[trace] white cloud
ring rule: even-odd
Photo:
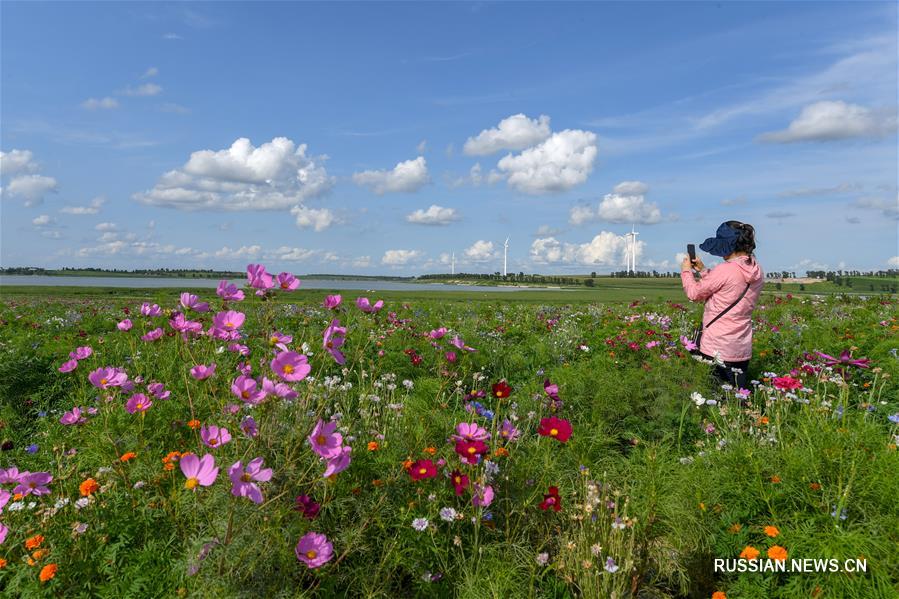
[[[466,155],[489,155],[501,150],[523,150],[547,139],[551,136],[550,119],[547,115],[542,115],[536,119],[529,119],[526,115],[519,113],[502,120],[497,127],[483,130],[475,137],[471,137],[465,142],[463,150]]]
[[[35,173],[38,169],[38,165],[34,162],[32,152],[27,150],[22,150],[14,149],[8,152],[4,152],[0,151],[0,177],[13,176],[24,173]]]
[[[456,209],[443,207],[436,205],[431,205],[427,210],[421,209],[416,210],[405,217],[407,221],[414,224],[427,225],[447,225],[455,221],[459,220],[460,217]]]
[[[536,236],[541,237],[551,237],[560,234],[561,230],[555,227],[552,227],[548,225],[541,225],[536,232]]]
[[[426,152],[427,148],[427,140],[422,139],[416,147],[417,152],[419,155],[423,155]]]
[[[899,219],[899,195],[893,201],[881,198],[873,197],[865,197],[857,199],[851,206],[863,209],[880,210],[883,216],[890,219]]]
[[[785,191],[778,193],[778,197],[802,197],[828,195],[841,194],[846,194],[860,191],[863,186],[857,183],[841,183],[832,187],[803,188]]]
[[[655,203],[647,202],[643,195],[621,195],[614,193],[605,195],[598,208],[597,217],[601,220],[613,223],[655,224],[662,220],[661,211]]]
[[[261,210],[286,209],[299,204],[304,200],[323,195],[334,185],[334,178],[328,175],[322,163],[324,158],[306,156],[306,144],[295,145],[289,138],[278,137],[255,148],[247,137],[236,140],[230,148],[218,151],[204,150],[193,152],[185,165],[162,175],[153,190],[133,195],[134,200],[147,204],[189,210]]]
[[[282,246],[270,252],[270,257],[276,260],[293,261],[306,261],[314,257],[320,253],[319,251],[296,247]]]
[[[758,137],[760,141],[779,143],[786,143],[810,141],[829,141],[860,137],[880,137],[896,130],[897,121],[895,112],[878,112],[862,106],[841,101],[819,101],[804,107],[797,118],[791,122],[786,130],[766,133]]]
[[[146,83],[135,87],[126,87],[121,93],[128,96],[154,96],[159,94],[164,90],[160,85],[153,83]]]
[[[163,39],[170,40],[183,40],[184,38],[180,35],[176,33],[169,32],[162,35]]]
[[[48,214],[42,214],[32,219],[32,224],[38,227],[46,226],[54,222]]]
[[[888,266],[895,267],[899,268],[899,255],[891,257],[890,257],[886,262]]]
[[[260,255],[262,249],[260,245],[253,245],[249,246],[242,246],[239,248],[233,249],[227,246],[223,247],[212,254],[214,257],[222,259],[239,259],[254,258]]]
[[[627,238],[607,231],[602,231],[589,242],[581,244],[562,243],[553,237],[536,239],[532,244],[530,254],[533,261],[539,264],[554,264],[558,263],[599,266],[617,266],[625,264],[625,252],[627,245]],[[645,247],[645,242],[638,241],[636,245],[637,259],[638,263]]]
[[[291,209],[291,214],[295,215],[297,228],[313,228],[317,233],[325,230],[334,224],[339,223],[339,219],[331,210],[323,208],[319,209],[310,208],[302,205],[297,205]]]
[[[191,112],[189,108],[183,106],[172,102],[166,102],[161,105],[159,109],[163,112],[171,113],[176,114],[188,114]]]
[[[352,266],[358,268],[367,268],[371,266],[372,260],[370,256],[361,256],[353,260]]]
[[[390,266],[401,266],[406,265],[411,261],[421,256],[421,252],[417,250],[387,250],[382,258],[381,263]]]
[[[82,102],[81,106],[86,109],[90,110],[105,109],[113,109],[118,108],[119,105],[118,100],[112,97],[105,97],[101,98],[90,98]]]
[[[155,77],[159,75],[159,69],[154,66],[150,66],[144,73],[141,77],[143,79]]]
[[[392,170],[369,170],[353,174],[353,180],[356,184],[370,189],[379,195],[390,192],[415,192],[430,181],[425,157],[420,156],[415,159],[398,163]]]
[[[113,231],[117,231],[118,227],[116,223],[108,222],[101,222],[94,226],[96,231],[104,232]]]
[[[41,230],[41,236],[51,239],[62,239],[63,237],[62,233],[57,230]]]
[[[41,204],[45,196],[51,192],[56,192],[57,188],[57,182],[54,178],[37,174],[30,174],[15,176],[2,191],[4,195],[24,198],[26,206],[33,206]]]
[[[570,209],[569,218],[569,223],[575,226],[580,226],[580,225],[595,221],[597,217],[597,213],[591,206],[581,204],[574,206]]]
[[[585,182],[592,170],[597,153],[596,134],[581,130],[567,130],[554,134],[538,145],[527,149],[517,155],[508,154],[498,162],[498,169],[508,176],[507,181],[510,186],[519,191],[531,194],[565,191]]]
[[[87,206],[65,206],[59,211],[62,213],[74,215],[89,215],[98,214],[101,208],[106,203],[106,198],[102,196],[98,196],[91,200],[90,204]]]
[[[478,240],[463,252],[469,260],[476,262],[483,262],[495,259],[497,255],[493,242],[482,240]]]

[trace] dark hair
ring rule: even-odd
[[[753,226],[739,221],[728,221],[725,223],[740,233],[736,243],[734,251],[745,252],[751,257],[756,246]]]

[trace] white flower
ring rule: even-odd
[[[414,385],[413,381],[406,379],[402,381],[402,383],[404,387],[408,390],[412,390],[414,386]]]
[[[698,392],[692,392],[690,398],[697,406],[701,406],[706,403],[707,400]]]
[[[146,484],[146,482],[144,481],[138,481],[134,483],[133,488],[135,489],[139,489],[143,488]]]
[[[90,497],[85,497],[78,499],[75,503],[76,508],[78,509],[82,509],[86,507],[90,504],[91,500]]]
[[[420,532],[425,530],[428,526],[429,522],[427,518],[417,518],[413,520],[412,527],[416,530]]]
[[[24,507],[24,502],[22,501],[17,501],[15,502],[14,502],[8,506],[7,510],[11,512],[15,511],[19,511],[23,509]]]
[[[453,508],[449,507],[444,507],[439,512],[441,519],[447,522],[451,522],[455,520],[457,513]]]
[[[54,508],[58,510],[68,504],[70,501],[68,498],[64,498],[59,500],[55,503]]]
[[[549,557],[548,553],[544,552],[542,553],[541,553],[536,556],[536,560],[537,564],[543,566],[547,564],[549,559]]]

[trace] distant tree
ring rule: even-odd
[[[592,278],[587,278],[589,279],[585,279],[584,282],[585,286],[590,287],[594,287],[594,279]]]

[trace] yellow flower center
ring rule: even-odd
[[[473,454],[477,451],[476,447],[472,446],[468,448],[468,452],[469,454]]]
[[[283,371],[285,374],[289,374],[293,373],[294,369],[292,365],[288,364],[283,366]]]
[[[305,553],[305,554],[308,559],[315,559],[317,556],[317,552],[314,550],[310,550]]]
[[[101,385],[104,385],[108,383],[108,379],[104,378],[103,377],[100,381]]]
[[[143,403],[139,402],[136,405],[136,409],[139,410],[143,409],[144,405]]]
[[[270,343],[273,345],[277,343],[279,341],[277,337],[273,336],[270,339]]]
[[[325,445],[326,443],[326,437],[323,435],[319,435],[315,439],[317,444],[321,445]]]
[[[191,478],[188,478],[185,484],[185,488],[191,490],[193,490],[199,483],[198,479],[194,477],[189,477]]]
[[[282,282],[281,284],[281,288],[283,289],[287,289],[289,286],[290,285],[286,282]]]
[[[226,328],[234,328],[234,324],[233,323],[229,321],[230,322],[226,322],[225,325]]]
[[[246,390],[245,390],[241,392],[241,395],[243,399],[248,399],[250,396],[250,392]]]
[[[554,428],[550,430],[550,435],[553,436],[557,436],[559,431],[555,428]]]
[[[423,475],[427,473],[427,469],[422,467],[422,468],[419,469],[419,474]]]
[[[218,439],[216,438],[212,438],[208,441],[209,445],[215,446],[218,442]]]
[[[252,478],[250,474],[245,472],[241,476],[241,481],[245,482],[249,482],[253,479]]]

